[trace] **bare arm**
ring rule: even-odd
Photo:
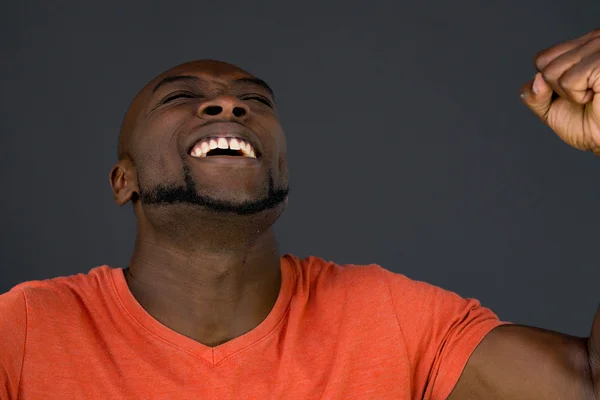
[[[483,399],[487,400],[504,399],[575,399],[600,400],[600,313],[596,313],[590,338],[577,338],[553,332],[522,326],[501,326],[488,334],[472,354],[457,384],[449,399]],[[561,43],[539,53],[534,60],[538,72],[535,78],[522,87],[521,96],[525,104],[566,143],[578,149],[593,152],[600,157],[600,28],[579,38]]]
[[[530,327],[505,325],[491,331],[472,354],[455,388],[449,398],[453,400],[472,399],[500,400],[517,399],[558,399],[565,400],[574,399],[597,400],[594,393],[593,372],[589,357],[588,340]]]

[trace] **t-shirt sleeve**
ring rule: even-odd
[[[399,324],[405,342],[411,368],[411,376],[412,394],[414,399],[436,400],[446,399],[454,388],[470,356],[481,341],[492,329],[503,324],[491,310],[482,306],[477,300],[463,298],[454,293],[426,283],[412,280],[402,275],[385,270]]]
[[[7,400],[17,399],[24,356],[27,325],[25,296],[23,290],[14,290],[0,295],[0,399]]]

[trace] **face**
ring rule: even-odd
[[[284,134],[277,115],[273,94],[263,81],[232,65],[214,61],[197,61],[175,67],[150,82],[134,100],[123,125],[120,149],[122,166],[127,165],[135,170],[137,186],[130,190],[131,198],[139,197],[143,208],[185,205],[217,212],[243,214],[252,214],[275,208],[286,200],[288,189],[287,159]],[[115,168],[111,178],[115,191]]]

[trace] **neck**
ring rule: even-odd
[[[226,221],[216,218],[202,218],[202,222],[191,228],[173,224],[166,232],[153,230],[150,223],[138,223],[138,235],[130,266],[126,272],[126,280],[133,295],[146,311],[160,322],[175,331],[209,346],[216,346],[248,332],[262,322],[275,304],[281,285],[280,256],[272,229],[235,218]]]

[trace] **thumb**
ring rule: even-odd
[[[553,101],[553,90],[543,78],[541,72],[538,72],[533,80],[524,85],[521,90],[521,97],[524,103],[541,119],[545,122],[547,122],[547,118]]]

